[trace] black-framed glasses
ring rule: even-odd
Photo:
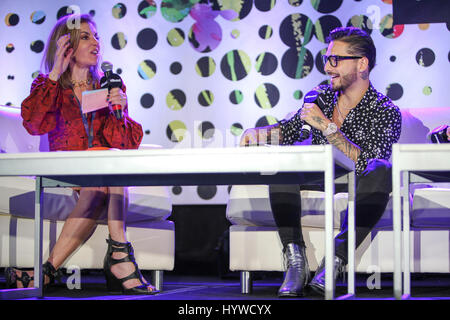
[[[344,56],[334,55],[326,56],[328,55],[323,55],[322,57],[324,66],[326,65],[327,61],[329,61],[331,66],[333,67],[337,67],[338,61],[343,60],[357,59],[364,58],[361,56]]]

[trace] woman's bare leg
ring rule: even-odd
[[[83,243],[91,236],[97,225],[97,220],[101,212],[105,205],[107,188],[81,188],[80,195],[75,207],[66,220],[62,230],[54,247],[50,253],[48,260],[57,270],[71,254]],[[31,276],[33,277],[34,271],[26,271]],[[21,271],[17,269],[17,275],[21,278]],[[18,288],[22,286],[21,282],[17,281]],[[28,285],[33,287],[33,281]],[[45,281],[49,282],[47,276]]]
[[[128,189],[121,187],[109,187],[108,210],[108,226],[110,234],[112,240],[123,243],[127,242],[126,233],[126,216],[128,205]],[[111,272],[119,279],[127,276],[135,271],[135,267],[133,263],[129,262],[115,264],[111,268]],[[124,282],[124,286],[127,288],[131,288],[143,285],[139,279],[131,279]],[[127,253],[117,252],[113,252],[112,258],[119,259],[126,257]],[[154,290],[150,286],[149,291]]]
[[[108,227],[109,233],[112,239],[119,242],[127,242],[126,235],[126,214],[128,206],[128,189],[123,187],[109,187],[108,194],[107,204],[108,212]]]
[[[97,221],[102,210],[106,204],[107,194],[107,187],[93,188],[82,188],[81,190],[79,199],[74,209],[66,220],[60,235],[54,247],[49,256],[48,261],[57,269],[61,266],[68,257],[83,243],[91,236],[97,225]]]

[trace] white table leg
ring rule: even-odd
[[[401,186],[400,177],[400,171],[397,170],[396,159],[393,157],[392,178],[393,217],[394,244],[394,295],[396,299],[401,299],[402,293],[402,281],[401,268],[402,248],[401,225],[401,197],[400,190]]]
[[[403,294],[402,299],[408,299],[411,293],[410,286],[410,215],[409,210],[410,206],[409,191],[410,180],[408,171],[403,171],[403,186],[402,191],[403,201],[403,261],[404,265],[403,276]]]
[[[43,239],[43,219],[42,215],[43,211],[43,198],[42,177],[36,177],[35,202],[35,222],[34,257],[34,287],[38,289],[37,294],[39,297],[43,296],[43,280],[42,269]]]
[[[355,224],[355,172],[353,171],[348,174],[348,296],[355,295],[355,249],[356,245]]]
[[[325,299],[330,300],[334,299],[335,280],[334,279],[334,257],[335,253],[334,240],[334,219],[333,215],[334,207],[333,203],[334,197],[334,165],[332,161],[327,161],[327,167],[324,172],[325,188]]]

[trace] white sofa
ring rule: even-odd
[[[270,207],[267,185],[234,185],[231,189],[226,214],[228,219],[232,224],[230,228],[230,271],[241,271],[241,292],[248,293],[251,289],[251,271],[284,271],[285,267],[281,244]],[[439,273],[450,272],[450,183],[415,184],[411,188],[412,205],[411,212],[411,272],[426,272]],[[382,272],[393,272],[394,261],[392,221],[392,200],[391,198],[385,212],[380,221],[356,251],[355,272],[367,273]],[[311,270],[314,271],[324,256],[324,193],[319,191],[301,191],[302,207],[302,216],[301,220],[304,238],[307,248],[306,252]],[[450,108],[402,109],[402,134],[399,143],[430,143],[427,137],[428,132],[450,119]],[[347,193],[336,193],[335,198],[334,218],[335,234],[339,232],[341,221],[346,211],[347,203]]]
[[[127,237],[134,247],[136,260],[141,270],[152,270],[153,276],[153,284],[161,289],[163,271],[169,271],[174,269],[175,243],[174,222],[167,220],[173,210],[168,187],[129,187],[129,202],[127,218]],[[32,267],[34,263],[34,198],[35,182],[34,177],[12,177],[2,176],[0,180],[0,267],[16,266],[21,267]],[[0,153],[33,152],[48,151],[48,142],[46,136],[30,136],[23,127],[20,115],[20,109],[6,106],[0,106]],[[44,193],[44,212],[43,235],[44,262],[61,232],[64,221],[75,205],[77,198],[77,193],[70,188],[45,188]],[[107,246],[108,230],[104,212],[97,228],[93,234],[77,251],[72,254],[62,267],[77,267],[81,269],[102,269]],[[154,148],[159,146],[144,145],[140,148]]]

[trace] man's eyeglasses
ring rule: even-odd
[[[324,66],[326,65],[327,61],[329,61],[331,66],[333,67],[337,67],[338,61],[343,60],[355,59],[359,59],[363,57],[361,56],[344,56],[334,55],[326,56],[328,55],[323,55],[322,57]]]

